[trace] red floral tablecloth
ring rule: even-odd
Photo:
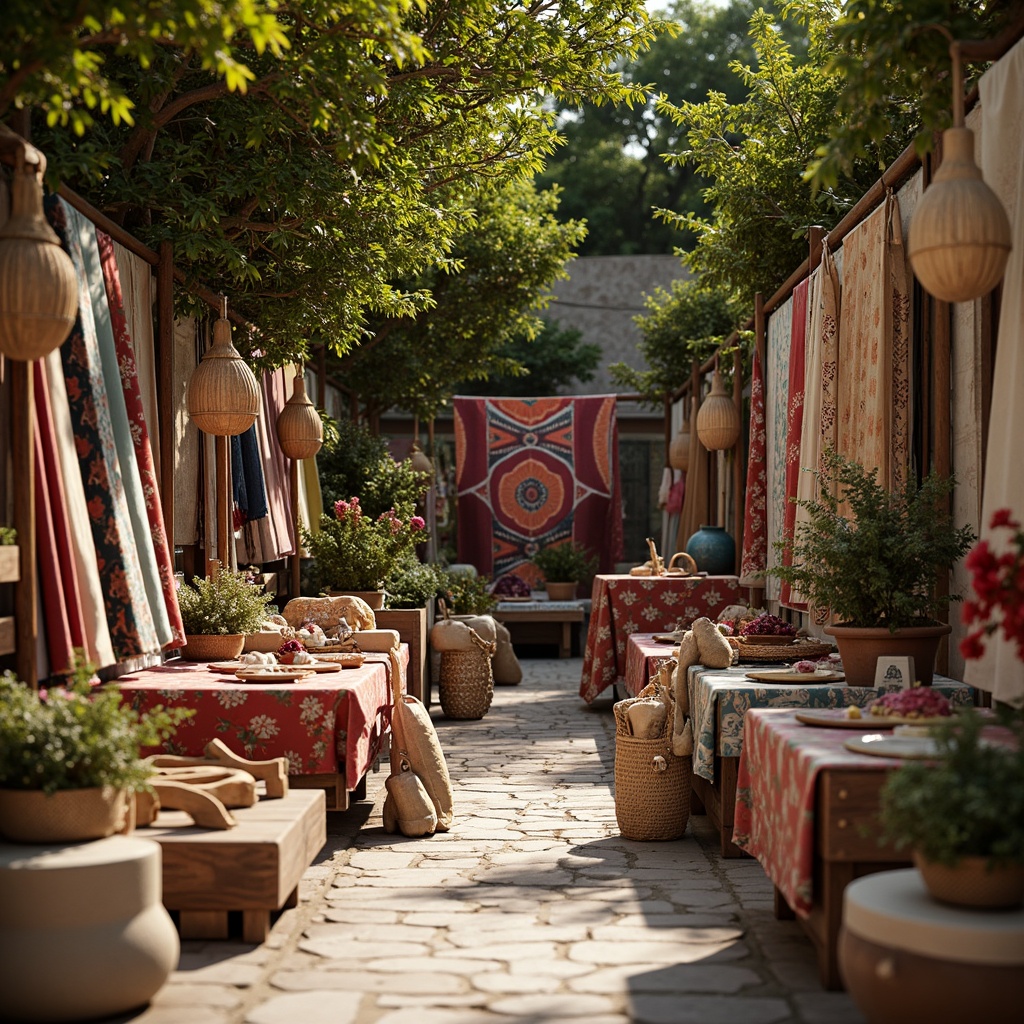
[[[391,704],[390,667],[386,655],[368,654],[362,667],[319,674],[292,683],[245,683],[230,675],[213,671],[202,663],[174,663],[122,676],[115,683],[134,708],[144,711],[156,705],[192,707],[197,713],[181,725],[164,752],[201,757],[208,741],[217,737],[235,752],[252,760],[287,756],[291,775],[337,773],[343,769],[347,785],[352,789],[378,757],[390,726]],[[408,660],[408,646],[403,644],[403,659]]]
[[[740,601],[739,579],[734,576],[684,577],[638,577],[626,575],[596,575],[593,582],[591,615],[583,664],[580,696],[590,704],[605,689],[626,675],[627,638],[634,633],[667,632],[702,616],[715,619],[723,607]]]
[[[634,697],[645,687],[664,661],[672,659],[678,650],[678,644],[673,644],[655,641],[652,633],[635,633],[628,636],[627,645],[626,664],[623,687],[629,697]]]

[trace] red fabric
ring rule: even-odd
[[[115,682],[125,699],[137,710],[148,710],[158,704],[196,708],[196,715],[180,726],[164,752],[200,757],[210,739],[219,738],[236,753],[253,760],[287,756],[290,774],[299,775],[344,772],[348,787],[353,789],[380,754],[390,723],[392,699],[387,654],[369,655],[361,668],[318,674],[300,681],[281,684],[244,683],[229,674],[214,672],[204,664],[177,662],[122,677]],[[403,659],[408,660],[408,646],[403,644]]]
[[[583,664],[580,696],[589,703],[626,674],[627,639],[634,633],[669,632],[681,623],[688,625],[692,620],[704,616],[714,619],[723,607],[740,601],[739,581],[735,576],[679,577],[649,577],[622,575],[597,575],[594,580],[592,592],[592,607]]]
[[[172,553],[167,539],[160,498],[159,483],[156,477],[133,347],[128,331],[118,269],[111,238],[98,228],[96,233],[123,391],[146,506],[162,593],[173,638],[165,647],[176,647],[184,643],[185,634],[178,604]]]
[[[756,350],[753,357],[750,406],[749,445],[745,497],[744,525],[740,577],[752,585],[763,585],[763,573],[767,565],[767,472],[765,403],[763,365]]]
[[[659,669],[662,663],[673,658],[679,645],[655,641],[650,633],[635,633],[628,636],[624,680],[623,687],[629,697],[635,697],[650,681]]]
[[[616,400],[613,396],[532,399],[454,398],[459,559],[494,579],[512,571],[534,586],[541,578],[530,560],[542,547],[573,540],[599,557],[599,571],[610,571],[621,555],[622,521],[617,452]]]
[[[809,279],[804,279],[794,288],[789,366],[789,399],[787,423],[785,484],[785,500],[783,538],[787,543],[793,539],[795,527],[798,482],[801,470],[801,438],[803,418],[805,378],[805,351],[807,331],[807,310]],[[783,580],[780,587],[780,603],[800,610],[806,610],[806,603],[792,600],[791,586]],[[781,564],[788,566],[791,562],[791,553],[784,553]]]
[[[71,671],[75,648],[85,648],[85,626],[70,528],[66,512],[66,498],[43,360],[36,360],[32,369],[36,413],[34,434],[36,523],[40,589],[45,617],[44,629],[51,672],[61,674]]]

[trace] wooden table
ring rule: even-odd
[[[241,911],[244,942],[266,942],[272,912],[296,905],[298,881],[326,842],[326,802],[323,790],[292,790],[282,799],[261,798],[255,806],[230,810],[238,825],[225,831],[196,827],[185,812],[161,810],[155,824],[137,831],[137,836],[158,841],[163,851],[163,901],[167,909],[179,911],[179,930],[183,939],[223,939],[228,937],[228,912]]]
[[[752,709],[746,714],[744,746],[737,773],[734,842],[759,860],[776,889],[776,916],[797,916],[817,948],[821,984],[829,989],[842,988],[837,963],[837,944],[842,915],[843,892],[847,884],[863,875],[909,865],[910,854],[879,843],[879,795],[888,773],[905,762],[899,760],[847,751],[843,741],[858,733],[843,729],[807,726],[797,722],[792,709]]]
[[[587,602],[577,600],[563,601],[552,601],[539,597],[533,600],[520,602],[500,601],[492,613],[493,617],[508,626],[513,644],[557,644],[559,658],[570,658],[572,647],[572,628],[584,621]]]
[[[694,619],[704,616],[715,619],[723,608],[740,600],[739,580],[736,576],[650,577],[598,574],[593,581],[591,614],[587,637],[579,695],[590,704],[606,689],[621,681],[625,675],[628,636],[635,633],[670,632],[681,624],[688,626]]]

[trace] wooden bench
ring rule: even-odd
[[[178,914],[179,931],[183,939],[227,939],[229,911],[241,911],[243,942],[263,943],[268,937],[272,912],[296,905],[300,878],[326,842],[326,801],[323,789],[292,790],[282,799],[261,798],[255,806],[231,809],[238,826],[223,831],[196,827],[185,812],[161,810],[155,824],[137,831],[138,837],[156,840],[161,846],[163,861],[163,904]]]
[[[540,600],[516,604],[502,601],[491,614],[508,628],[513,644],[554,644],[558,646],[560,658],[570,658],[572,647],[572,626],[584,622],[584,606],[582,602],[548,602]]]

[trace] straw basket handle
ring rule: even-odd
[[[685,564],[685,573],[689,575],[695,574],[699,571],[695,560],[686,551],[680,551],[673,555],[669,563],[669,570],[677,568],[676,564],[677,560],[683,560]]]
[[[496,651],[496,642],[484,640],[475,629],[470,628],[470,637],[473,643],[484,653],[492,658]]]

